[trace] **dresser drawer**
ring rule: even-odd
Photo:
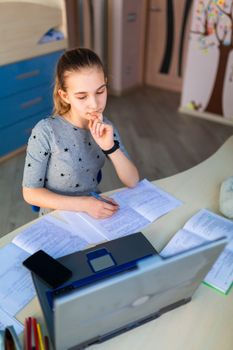
[[[27,60],[15,63],[0,67],[0,84],[2,88],[0,90],[0,97],[8,96],[40,85],[45,83],[52,84],[54,79],[54,74],[57,61],[64,51],[58,51],[51,54],[41,56]]]
[[[32,129],[38,121],[51,115],[51,111],[50,110],[46,110],[38,114],[24,120],[9,127],[4,128],[0,129],[0,157],[5,155],[11,152],[16,150],[18,148],[23,146],[27,144]]]
[[[42,86],[24,92],[1,99],[0,100],[0,107],[1,113],[0,124],[0,128],[4,127],[9,126],[22,120],[33,115],[38,114],[42,111],[52,109],[53,102],[52,99],[52,90],[46,85]]]

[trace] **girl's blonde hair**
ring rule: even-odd
[[[53,100],[54,104],[53,115],[63,115],[70,110],[70,105],[63,101],[58,92],[59,89],[66,91],[66,73],[80,71],[85,68],[89,68],[96,67],[102,70],[105,76],[104,68],[100,59],[96,53],[89,49],[85,48],[80,48],[76,49],[73,49],[65,52],[60,58],[57,64],[56,71],[55,81],[53,93]]]

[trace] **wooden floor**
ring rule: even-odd
[[[153,180],[169,176],[194,166],[207,158],[215,152],[233,132],[233,127],[193,117],[183,115],[176,112],[179,106],[180,94],[158,89],[146,87],[135,91],[121,97],[109,97],[108,104],[105,115],[115,123],[119,130],[123,141],[131,157],[136,164],[140,172],[140,177]],[[0,208],[0,237],[21,225],[31,220],[37,216],[23,200],[21,192],[21,184],[25,154],[23,153],[5,162],[0,164]],[[110,163],[105,166],[101,190],[105,191],[122,186],[116,177]]]

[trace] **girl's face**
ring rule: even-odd
[[[101,118],[106,105],[107,95],[107,91],[106,82],[103,71],[95,67],[91,68],[85,68],[80,71],[68,73],[65,81],[66,85],[66,91],[59,90],[59,95],[65,102],[70,104],[70,110],[67,114],[67,117],[73,122],[82,127],[86,127],[90,119],[93,119],[97,117]]]

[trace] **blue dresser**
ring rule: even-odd
[[[56,64],[59,58],[64,51],[60,50],[52,53],[11,64],[5,65],[0,67],[0,157],[4,156],[18,149],[26,144],[34,125],[41,119],[51,114],[53,105],[52,98],[54,76]]]

